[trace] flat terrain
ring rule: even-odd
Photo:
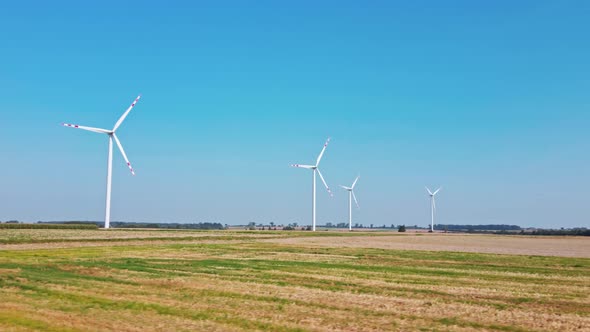
[[[64,230],[0,230],[0,331],[277,331],[590,331],[590,279],[589,238],[491,236],[342,232],[230,231]]]
[[[534,255],[590,258],[590,239],[586,237],[528,236],[489,235],[471,234],[415,233],[402,235],[378,236],[359,236],[347,238],[346,242],[334,237],[304,237],[277,239],[269,239],[268,242],[286,244],[327,247],[373,248],[405,250],[449,251],[525,255]]]

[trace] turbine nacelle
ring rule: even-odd
[[[133,176],[135,173],[132,167],[130,162],[127,157],[122,145],[115,133],[120,126],[141,97],[142,96],[138,96],[118,120],[115,124],[112,130],[105,129],[92,127],[82,126],[74,124],[62,123],[63,126],[73,128],[85,130],[98,133],[107,134],[110,138],[114,140],[118,147],[125,161],[127,166],[130,170]]]
[[[431,191],[428,187],[425,187],[428,193],[431,197],[434,197],[442,188],[443,187],[439,187],[436,191],[432,192]]]
[[[360,176],[361,175],[357,176],[353,183],[351,187],[340,185],[340,187],[350,192],[351,193],[354,200],[358,209],[360,209],[358,202],[354,193],[354,188],[360,177]]]
[[[330,196],[333,196],[333,194],[326,182],[319,168],[319,164],[321,160],[329,142],[330,142],[330,138],[328,138],[325,143],[318,157],[317,158],[315,165],[292,164],[291,163],[291,167],[310,169],[317,173],[319,176]]]

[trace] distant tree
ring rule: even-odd
[[[373,228],[373,224],[370,224],[370,228]]]
[[[273,227],[274,227],[275,223],[274,222],[270,222],[270,226]]]
[[[406,226],[404,225],[400,225],[398,228],[398,232],[406,232]]]
[[[393,224],[392,223],[390,228],[393,229],[395,228],[395,225]]]

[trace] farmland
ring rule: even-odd
[[[221,331],[383,331],[387,330],[424,331],[582,331],[590,328],[590,277],[589,238],[531,238],[470,235],[323,232],[223,231],[75,230],[7,230],[0,231],[0,331],[106,331],[193,331],[198,330]]]

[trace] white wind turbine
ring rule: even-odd
[[[320,178],[325,186],[330,196],[334,196],[331,191],[323,177],[318,167],[321,159],[323,155],[330,140],[330,138],[328,138],[323,148],[316,161],[315,165],[307,165],[293,164],[290,166],[300,168],[311,169],[313,174],[312,189],[312,231],[316,231],[316,173],[319,174]]]
[[[357,200],[353,190],[360,176],[357,176],[353,183],[351,187],[347,187],[342,185],[339,186],[346,190],[347,190],[349,194],[349,222],[349,231],[353,230],[352,229],[352,201],[353,197],[358,209],[360,209],[360,207]]]
[[[115,133],[124,120],[140,98],[142,96],[138,96],[134,101],[119,119],[111,130],[96,128],[64,123],[62,124],[63,126],[81,129],[89,131],[108,135],[109,140],[107,168],[107,181],[106,200],[105,223],[105,228],[110,228],[110,207],[111,195],[112,165],[113,143],[113,138],[116,143],[124,159],[132,174],[135,175],[134,171],[128,159],[120,142]]]
[[[431,232],[435,231],[434,230],[434,215],[436,208],[435,199],[435,195],[443,188],[441,187],[436,190],[437,191],[431,192],[430,190],[427,186],[426,189],[431,199]]]

